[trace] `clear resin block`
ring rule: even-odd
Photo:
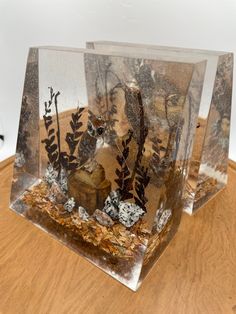
[[[16,212],[44,230],[130,288],[135,291],[141,282],[177,231],[181,217],[186,176],[189,163],[190,149],[194,136],[206,67],[206,59],[193,56],[169,56],[160,58],[154,54],[134,53],[132,57],[119,52],[105,52],[88,49],[75,49],[51,47],[30,48],[27,63],[11,195],[11,208]],[[184,118],[191,108],[191,119]],[[192,99],[194,103],[194,111],[192,107]]]
[[[193,57],[207,60],[207,64],[200,105],[196,102],[195,97],[199,100],[199,95],[189,94],[189,106],[185,107],[184,119],[186,120],[185,144],[188,152],[185,156],[186,162],[186,173],[187,179],[184,196],[184,209],[187,213],[192,214],[226,185],[227,181],[227,171],[229,140],[232,90],[233,60],[233,53],[169,47],[100,41],[87,43],[88,48],[103,50],[109,52],[115,52],[130,55],[134,53],[143,53],[144,59],[146,54],[153,55],[159,58],[173,58],[173,57],[186,58]],[[159,88],[161,78],[158,72],[153,72],[152,77],[157,89]],[[188,137],[191,132],[191,139]]]

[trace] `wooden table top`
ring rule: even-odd
[[[219,314],[236,313],[236,163],[229,162],[229,182],[227,187],[192,217],[184,213],[179,231],[175,237],[136,293],[131,291],[73,252],[27,221],[8,209],[12,169],[11,159],[0,164],[0,310],[0,314],[37,313],[102,313],[135,313],[139,314],[146,313],[201,313]]]

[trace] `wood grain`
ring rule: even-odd
[[[230,162],[229,171],[229,182],[227,188],[200,210],[195,216],[191,217],[184,214],[179,231],[159,261],[145,280],[139,291],[135,293],[120,284],[84,259],[80,257],[25,220],[9,210],[8,206],[12,169],[11,163],[7,163],[1,168],[0,177],[0,193],[1,197],[0,218],[0,313],[96,313],[211,313],[236,313],[236,195],[235,191],[236,179],[236,165]]]
[[[179,231],[163,255],[143,283],[138,292],[134,293],[73,252],[27,221],[9,210],[9,199],[12,171],[13,156],[0,164],[0,314],[65,313],[127,314],[186,313],[201,313],[219,314],[236,313],[236,163],[229,161],[229,182],[226,189],[209,202],[192,217],[184,214]],[[65,112],[64,123],[70,118],[70,112]]]

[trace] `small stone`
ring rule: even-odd
[[[116,191],[111,191],[110,195],[109,196],[112,203],[117,209],[119,206],[120,201],[121,197],[119,191],[115,190]]]
[[[159,234],[162,231],[169,220],[172,214],[171,210],[164,210],[162,214],[158,221],[157,220],[157,225],[156,229]]]
[[[48,199],[51,201],[49,202],[56,203],[56,199],[55,196],[49,193],[48,198]]]
[[[75,207],[75,202],[73,197],[71,197],[71,199],[70,197],[64,205],[64,209],[68,212],[70,213],[72,212],[74,207]]]
[[[110,227],[114,225],[114,223],[110,216],[108,215],[104,212],[98,209],[96,209],[93,215],[93,216],[101,225],[105,226]]]
[[[103,211],[107,214],[113,219],[118,219],[119,204],[120,200],[120,196],[119,192],[115,191],[112,191],[105,201],[105,205],[103,209]]]
[[[81,206],[79,206],[78,209],[78,213],[80,218],[85,221],[88,221],[89,217],[90,217],[85,208]]]
[[[126,227],[130,227],[134,225],[140,218],[145,212],[142,208],[137,205],[132,203],[126,202],[121,201],[119,204],[119,221]]]
[[[52,165],[50,163],[46,169],[44,177],[45,181],[50,185],[54,184],[52,183],[56,181],[58,174],[59,173],[55,170],[54,169]]]
[[[110,203],[111,204],[106,204],[103,209],[103,212],[109,215],[111,218],[116,220],[118,217],[118,210]]]
[[[68,189],[68,184],[67,173],[65,169],[63,168],[62,167],[60,175],[59,182],[58,182],[61,189],[64,193],[67,193]]]
[[[61,204],[65,203],[67,199],[64,193],[60,187],[58,183],[54,182],[53,182],[49,192],[49,199],[54,202],[57,203]]]

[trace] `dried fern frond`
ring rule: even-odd
[[[134,197],[133,196],[132,192],[133,188],[132,184],[130,184],[130,171],[127,165],[127,161],[129,154],[129,144],[131,140],[133,135],[133,131],[129,131],[127,139],[126,139],[122,141],[122,145],[123,149],[121,154],[116,157],[117,160],[120,167],[119,169],[117,168],[115,172],[117,176],[117,179],[115,179],[116,184],[117,183],[119,192],[121,197],[121,200],[125,200],[129,199]]]

